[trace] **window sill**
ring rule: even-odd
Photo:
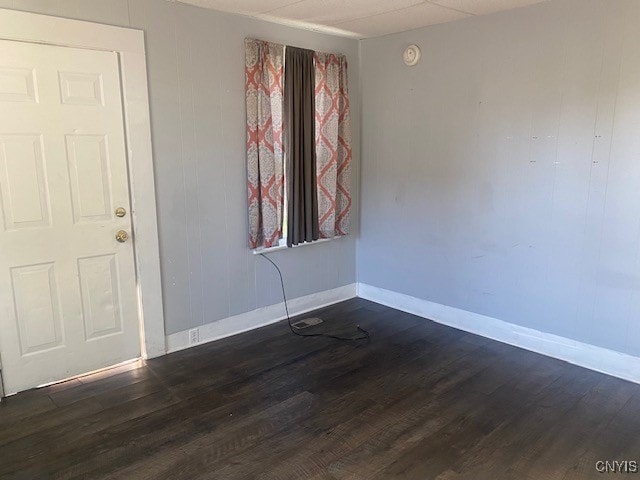
[[[278,251],[285,250],[289,248],[286,243],[286,239],[283,239],[279,245],[266,248],[261,248],[253,249],[252,251],[254,255],[257,255],[265,253],[270,253]],[[331,238],[324,238],[311,242],[307,242],[300,244],[292,246],[291,248],[295,248],[314,245],[331,241],[342,237],[339,236]]]

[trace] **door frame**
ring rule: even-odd
[[[149,109],[144,32],[140,30],[5,9],[0,9],[0,39],[78,48],[117,52],[119,61],[131,205],[131,212],[134,235],[134,252],[136,268],[136,280],[142,357],[148,359],[166,354],[166,343],[162,296],[156,204]]]

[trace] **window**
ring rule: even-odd
[[[282,246],[284,238],[289,246],[348,234],[351,203],[350,191],[351,141],[346,59],[343,55],[320,53],[247,38],[246,45],[247,157],[249,224],[249,244],[252,249]]]

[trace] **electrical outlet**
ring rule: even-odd
[[[200,340],[199,335],[199,331],[198,327],[193,329],[189,330],[189,344],[191,345],[199,343]]]

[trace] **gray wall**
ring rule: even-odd
[[[345,53],[349,59],[354,141],[354,195],[356,199],[359,161],[358,41],[318,34],[236,16],[158,0],[0,0],[1,7],[145,29],[148,66],[152,134],[159,219],[161,262],[167,334],[280,302],[281,296],[279,281],[270,264],[250,252],[247,245],[244,75],[244,37],[249,36],[318,50]],[[355,241],[353,237],[272,254],[272,258],[279,263],[285,276],[288,298],[294,298],[355,282]],[[356,201],[353,218],[358,218]]]
[[[640,278],[639,273],[640,185],[640,0],[555,0],[549,3],[363,41],[361,67],[363,95],[361,230],[357,254],[358,278],[361,282],[636,355],[640,354]],[[403,49],[412,42],[421,46],[423,57],[419,66],[408,68],[400,61]]]

